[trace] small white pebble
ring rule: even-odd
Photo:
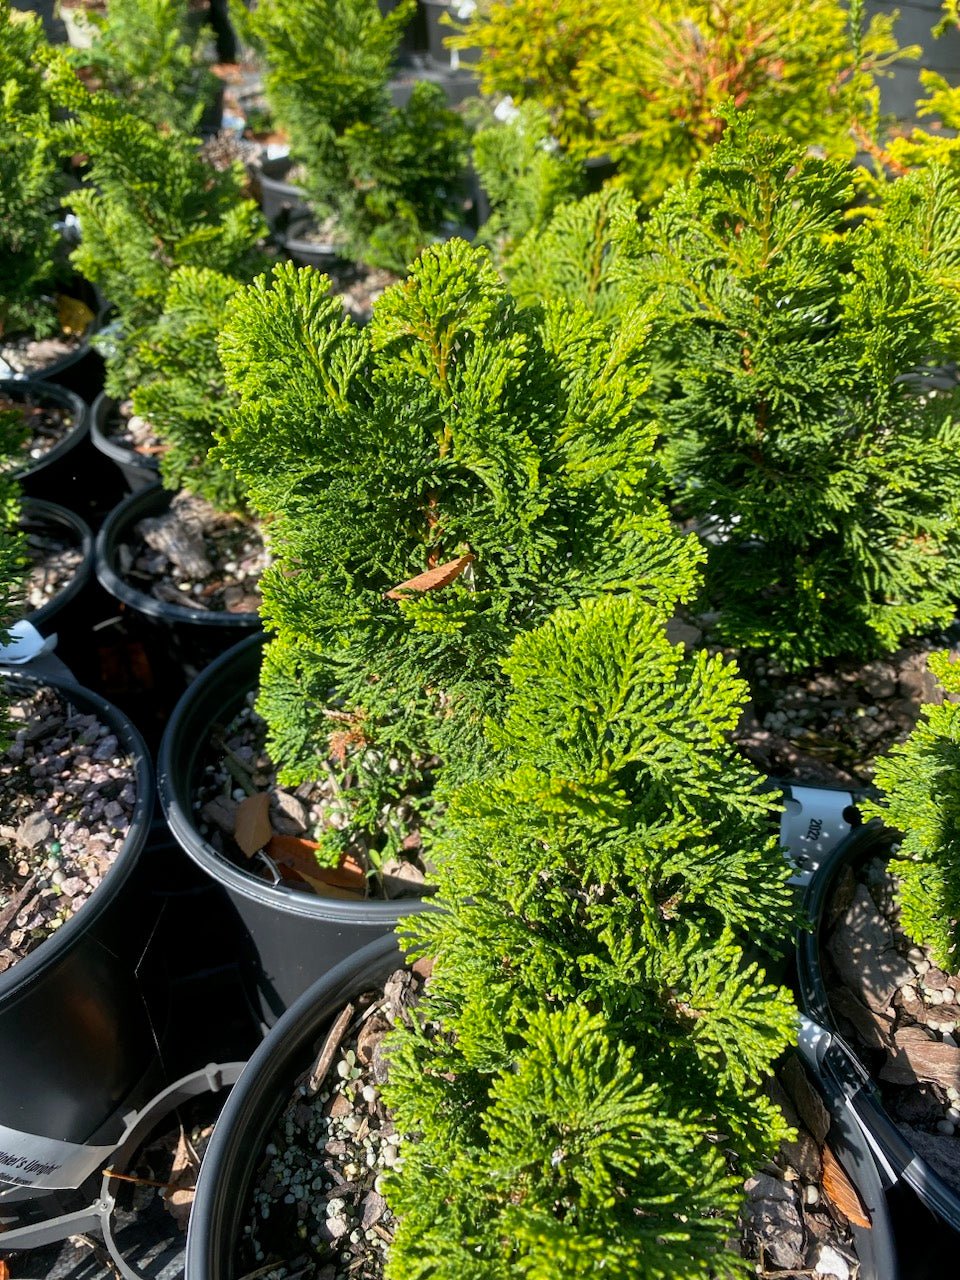
[[[388,1144],[381,1150],[381,1158],[384,1165],[391,1167],[396,1164],[399,1154],[398,1148],[394,1145]]]
[[[341,1060],[337,1065],[336,1070],[341,1079],[345,1079],[349,1077],[351,1072],[351,1066],[345,1061]]]
[[[371,1084],[366,1084],[362,1090],[362,1098],[369,1104],[375,1103],[377,1096],[377,1089]]]
[[[955,1132],[955,1124],[949,1120],[938,1121],[936,1125],[936,1131],[945,1136],[953,1136]]]

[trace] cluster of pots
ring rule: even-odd
[[[187,1241],[189,1280],[218,1280],[235,1275],[235,1247],[259,1156],[293,1085],[340,1007],[387,976],[401,961],[393,930],[402,915],[426,908],[421,899],[348,901],[309,895],[286,883],[271,884],[229,861],[201,834],[193,793],[212,726],[229,723],[257,683],[262,642],[257,614],[210,614],[160,602],[132,588],[118,573],[118,550],[137,519],[163,511],[171,496],[160,488],[152,461],[112,443],[104,427],[110,404],[88,388],[93,410],[76,392],[48,383],[6,383],[8,392],[25,387],[70,409],[75,422],[71,437],[23,476],[26,523],[43,520],[69,531],[83,551],[75,579],[30,619],[43,635],[58,631],[67,664],[90,623],[89,591],[105,591],[112,607],[157,634],[161,646],[203,668],[169,713],[155,764],[133,717],[48,666],[7,668],[7,676],[22,683],[53,683],[81,710],[97,712],[135,762],[138,804],[122,851],[97,890],[69,922],[0,979],[0,1158],[23,1151],[37,1169],[58,1164],[58,1172],[6,1181],[0,1168],[0,1217],[10,1247],[47,1241],[91,1187],[101,1216],[117,1187],[101,1171],[108,1160],[112,1173],[158,1103],[191,1089],[235,1086],[220,1116],[201,1173]],[[830,1144],[856,1186],[872,1227],[856,1229],[862,1276],[893,1280],[901,1274],[889,1207],[910,1190],[945,1231],[960,1230],[960,1198],[913,1150],[886,1111],[863,1063],[845,1041],[830,1009],[820,956],[833,888],[845,869],[886,850],[890,836],[875,824],[857,825],[854,795],[786,785],[783,837],[805,892],[806,916],[815,926],[797,939],[796,966],[802,1009],[801,1056],[831,1114]],[[103,477],[108,460],[129,492],[106,516],[95,539],[79,514],[48,500],[51,493],[88,499],[94,471]],[[225,1025],[218,982],[228,970],[243,1007],[242,1029]],[[190,960],[171,965],[167,942],[153,947],[155,963],[143,963],[152,939],[203,938]]]

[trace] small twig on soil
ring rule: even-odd
[[[0,936],[29,901],[37,882],[38,876],[34,872],[22,887],[11,900],[0,912]]]
[[[319,1090],[328,1072],[349,1024],[354,1014],[354,1005],[350,1002],[340,1013],[329,1031],[306,1084],[308,1096],[314,1096]]]

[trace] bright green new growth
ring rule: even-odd
[[[376,0],[259,0],[251,11],[237,1],[230,6],[237,29],[265,60],[265,89],[275,118],[290,136],[293,156],[305,166],[304,184],[320,222],[332,221],[333,235],[345,255],[400,272],[424,245],[437,238],[444,221],[455,217],[454,197],[464,163],[465,133],[461,119],[446,107],[442,89],[418,80],[406,107],[393,107],[388,86],[394,54],[414,8],[413,0],[405,0],[383,16]]]
[[[90,15],[97,31],[91,48],[73,51],[68,55],[74,64],[88,69],[101,89],[124,100],[131,109],[154,125],[190,131],[196,128],[213,95],[217,82],[203,60],[203,32],[196,13],[192,14],[188,0],[109,0],[105,16]]]
[[[923,377],[904,377],[956,350],[955,303],[930,269],[931,253],[918,243],[938,205],[947,211],[946,240],[957,225],[957,183],[942,172],[901,179],[899,208],[852,231],[842,231],[852,189],[848,170],[756,129],[748,118],[733,116],[727,133],[690,182],[674,187],[645,228],[627,228],[622,262],[640,296],[661,299],[659,336],[674,378],[661,412],[683,508],[710,538],[706,598],[720,613],[718,632],[723,641],[766,651],[792,669],[841,653],[865,655],[894,649],[905,637],[949,622],[960,590],[960,439],[956,395],[927,397]]]
[[[510,680],[502,720],[489,725],[486,775],[456,793],[432,851],[442,912],[410,917],[401,930],[409,955],[436,958],[414,1028],[397,1029],[389,1042],[390,1080],[383,1096],[405,1141],[403,1171],[392,1176],[386,1193],[400,1220],[387,1262],[389,1280],[536,1277],[561,1280],[605,1274],[660,1280],[739,1274],[742,1262],[726,1254],[746,1173],[773,1153],[786,1128],[760,1086],[795,1033],[795,1011],[787,991],[772,985],[747,953],[781,946],[793,923],[787,868],[772,832],[777,804],[758,775],[727,743],[748,692],[732,665],[702,652],[688,655],[665,639],[663,614],[632,595],[584,600],[516,639],[505,668]]]
[[[40,53],[45,45],[41,22],[34,14],[13,14],[9,0],[0,0],[0,338],[22,331],[43,338],[58,330],[53,287],[57,276],[56,250],[60,239],[55,226],[61,188],[56,161],[44,138],[51,110],[45,93]]]
[[[383,788],[393,786],[386,760],[443,760],[453,780],[477,755],[482,718],[498,698],[500,660],[516,633],[537,625],[555,608],[603,591],[636,590],[667,608],[692,592],[698,555],[693,542],[675,535],[656,493],[658,476],[650,458],[654,435],[638,404],[646,384],[643,313],[626,314],[615,336],[580,307],[518,311],[485,253],[456,240],[424,251],[406,280],[384,293],[366,330],[346,319],[320,274],[283,265],[234,296],[220,345],[229,387],[240,407],[228,417],[220,456],[242,481],[256,510],[271,517],[272,566],[262,580],[264,622],[275,635],[266,652],[259,705],[270,727],[270,749],[286,784],[325,774],[333,737],[354,765],[380,753]],[[463,572],[438,589],[386,593],[426,571],[448,565]]]
[[[929,666],[940,681],[948,700],[941,705],[929,704],[923,707],[920,719],[906,742],[896,746],[877,763],[876,782],[884,797],[879,803],[864,802],[864,814],[882,818],[888,825],[904,833],[898,855],[890,860],[889,868],[899,881],[898,895],[903,929],[916,942],[930,948],[935,963],[950,973],[960,970],[960,729],[960,666],[947,651],[930,656]]]
[[[263,268],[258,242],[266,230],[255,203],[241,197],[244,178],[239,165],[220,173],[202,159],[194,138],[174,130],[161,130],[131,112],[122,102],[105,93],[90,94],[61,60],[54,64],[52,85],[58,102],[74,114],[57,128],[58,144],[65,154],[82,153],[88,157],[87,184],[70,198],[81,226],[81,242],[71,259],[84,276],[98,285],[118,311],[118,325],[104,346],[108,366],[106,391],[117,399],[128,395],[142,373],[144,330],[162,314],[173,270],[182,266],[204,267],[246,281]]]
[[[162,481],[167,489],[194,492],[222,510],[238,510],[243,505],[240,487],[235,477],[209,454],[225,416],[234,404],[225,386],[223,370],[217,353],[217,340],[229,301],[239,286],[238,280],[202,267],[181,267],[172,274],[162,316],[146,330],[138,355],[143,379],[133,390],[134,411],[149,420],[165,444],[159,460]]]
[[[503,268],[512,293],[523,306],[560,299],[569,303],[580,302],[601,319],[613,322],[628,305],[619,260],[622,229],[634,223],[638,215],[638,204],[624,191],[608,185],[598,192],[561,204],[545,226],[529,232],[519,243]]]

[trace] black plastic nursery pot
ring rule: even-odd
[[[95,449],[114,463],[119,470],[129,490],[134,492],[157,483],[159,478],[159,464],[156,458],[139,452],[133,448],[113,440],[109,432],[109,423],[117,407],[117,402],[101,392],[94,401],[90,413],[90,438]]]
[[[107,309],[94,287],[84,279],[77,276],[65,292],[88,306],[95,316],[84,334],[83,339],[73,351],[31,373],[29,377],[52,381],[78,394],[89,404],[102,389],[104,373],[104,360],[91,341],[102,327]]]
[[[188,1231],[185,1280],[234,1280],[238,1275],[237,1246],[242,1237],[243,1218],[251,1190],[251,1183],[273,1125],[288,1100],[298,1075],[308,1067],[330,1022],[347,1002],[383,981],[403,962],[395,939],[382,937],[341,963],[310,987],[283,1016],[249,1061],[221,1113],[203,1161]]]
[[[155,796],[153,769],[142,739],[128,718],[93,691],[7,669],[5,678],[12,689],[52,685],[83,713],[97,715],[118,738],[120,751],[133,759],[137,797],[130,829],[114,863],[88,901],[52,935],[0,978],[0,1221],[81,1183],[92,1174],[123,1131],[123,1116],[143,1102],[156,1089],[156,1044],[137,981],[136,966],[153,926],[137,868],[148,835]]]
[[[275,230],[274,237],[288,258],[301,267],[311,267],[325,273],[344,260],[332,243],[311,238],[309,233],[313,226],[312,216],[308,213],[296,216],[292,216],[285,230]]]
[[[72,425],[63,439],[41,457],[32,461],[16,473],[22,494],[27,497],[58,501],[69,497],[80,489],[88,466],[87,443],[89,428],[89,410],[79,395],[56,383],[32,379],[0,379],[0,396],[22,403],[31,402],[63,409],[72,416]]]
[[[241,708],[247,695],[257,687],[264,637],[257,636],[238,644],[200,674],[178,703],[167,726],[158,756],[158,786],[162,808],[173,836],[190,857],[225,889],[250,934],[250,985],[264,1022],[270,1025],[320,976],[371,941],[391,932],[401,918],[426,908],[422,899],[352,901],[313,895],[284,884],[271,884],[227,860],[200,834],[194,809],[194,792],[212,725],[226,726]]]
[[[134,537],[133,528],[141,519],[162,515],[167,511],[174,495],[157,484],[150,488],[137,490],[125,499],[108,515],[96,538],[96,574],[101,585],[112,597],[160,630],[187,669],[198,670],[246,635],[260,631],[260,618],[257,612],[204,611],[161,601],[125,580],[120,571],[121,549]]]
[[[952,1230],[960,1233],[960,1197],[917,1153],[886,1110],[878,1090],[862,1060],[843,1038],[829,1004],[821,951],[829,905],[840,876],[868,858],[889,852],[893,836],[875,821],[856,830],[827,855],[809,883],[804,901],[804,916],[814,927],[799,936],[797,951],[797,976],[801,1007],[815,1030],[807,1032],[815,1047],[807,1053],[808,1062],[816,1062],[822,1076],[830,1081],[851,1145],[866,1146],[873,1155],[886,1188],[908,1187],[936,1220]]]
[[[288,156],[264,160],[259,172],[260,205],[264,218],[272,229],[283,230],[291,218],[303,216],[308,213],[307,194],[302,188],[285,180],[293,167],[292,159]]]

